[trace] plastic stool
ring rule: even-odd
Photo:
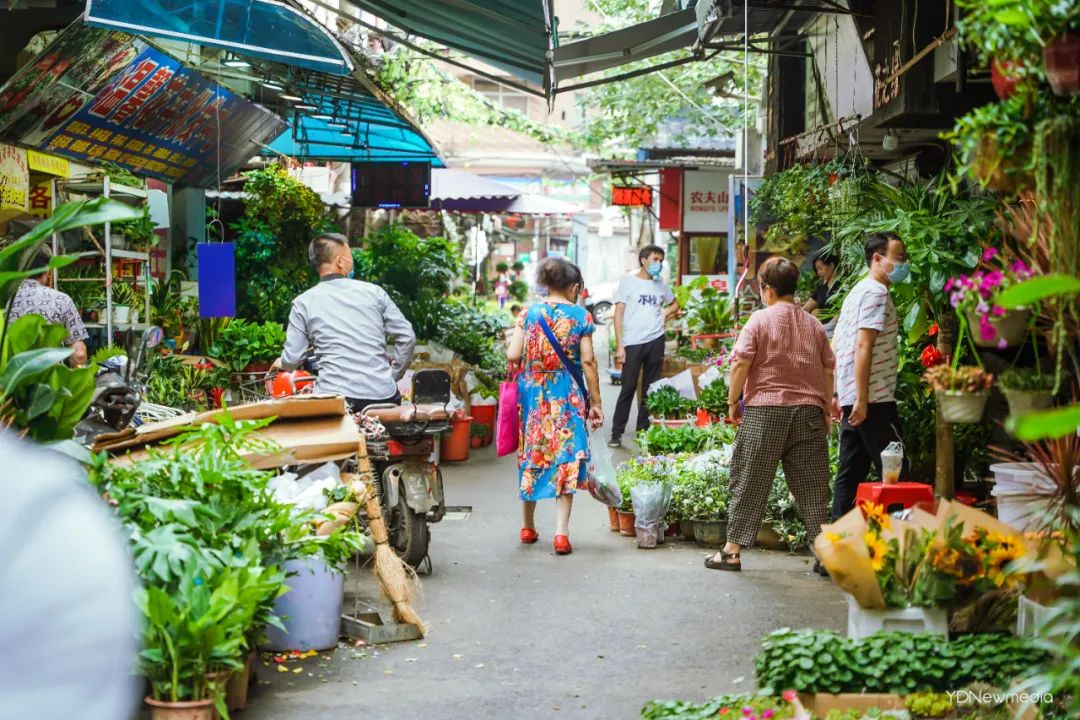
[[[929,485],[912,482],[902,482],[890,484],[879,483],[861,483],[858,488],[856,498],[856,507],[861,507],[864,502],[871,502],[883,506],[886,512],[892,512],[894,507],[899,506],[906,510],[919,503],[927,502],[932,504],[934,500],[933,488]]]

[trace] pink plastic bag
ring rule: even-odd
[[[500,383],[498,411],[496,423],[496,439],[497,455],[501,457],[517,451],[520,431],[520,409],[518,403],[518,385],[513,373],[508,369],[507,381]]]

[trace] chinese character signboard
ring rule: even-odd
[[[51,215],[53,207],[52,189],[53,179],[41,176],[35,176],[35,179],[31,182],[29,196],[29,204],[28,213],[32,216],[42,218],[47,218]]]
[[[170,182],[208,187],[225,177],[283,131],[285,122],[266,109],[249,102],[181,65],[178,61],[125,34],[75,25],[0,90],[0,133],[5,138],[72,159],[99,164],[110,162],[134,172]]]
[[[29,169],[33,172],[38,172],[65,178],[70,177],[70,163],[67,159],[54,156],[28,149],[27,154]]]
[[[29,187],[29,172],[25,150],[8,145],[0,144],[0,211],[26,211],[28,205]]]
[[[729,194],[728,182],[730,171],[692,171],[688,170],[683,172],[683,231],[689,233],[704,233],[711,234],[726,233],[728,224]]]
[[[612,206],[638,206],[651,207],[652,203],[652,189],[647,186],[612,186],[611,190],[612,194]]]

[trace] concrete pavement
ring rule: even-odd
[[[537,513],[541,541],[529,547],[519,544],[520,515],[514,457],[496,458],[493,446],[477,451],[469,462],[443,469],[449,505],[472,505],[468,518],[446,520],[432,528],[433,574],[423,579],[423,598],[419,611],[431,628],[426,640],[372,648],[341,647],[335,652],[287,665],[290,672],[259,666],[259,683],[241,720],[277,720],[312,717],[475,719],[479,718],[635,718],[646,701],[655,698],[702,699],[719,693],[754,689],[752,661],[765,634],[781,626],[843,629],[847,612],[842,593],[830,582],[811,573],[811,557],[759,551],[744,552],[742,573],[707,571],[701,564],[707,551],[687,542],[671,541],[654,550],[638,550],[634,541],[609,531],[606,508],[584,493],[577,498],[571,523],[572,556],[555,556],[551,547],[555,503],[543,502]],[[365,593],[376,592],[370,569],[362,569],[350,579]],[[614,409],[614,389],[602,378],[607,413]]]

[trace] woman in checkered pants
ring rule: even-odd
[[[829,519],[828,499],[829,473],[827,432],[834,385],[835,358],[821,322],[793,302],[799,275],[798,267],[786,258],[774,257],[763,263],[758,274],[761,296],[767,307],[754,313],[740,332],[733,351],[728,418],[739,426],[734,446],[730,474],[729,518],[725,548],[704,561],[707,568],[741,571],[741,548],[753,545],[760,527],[778,464],[782,462],[784,473],[811,541]]]

